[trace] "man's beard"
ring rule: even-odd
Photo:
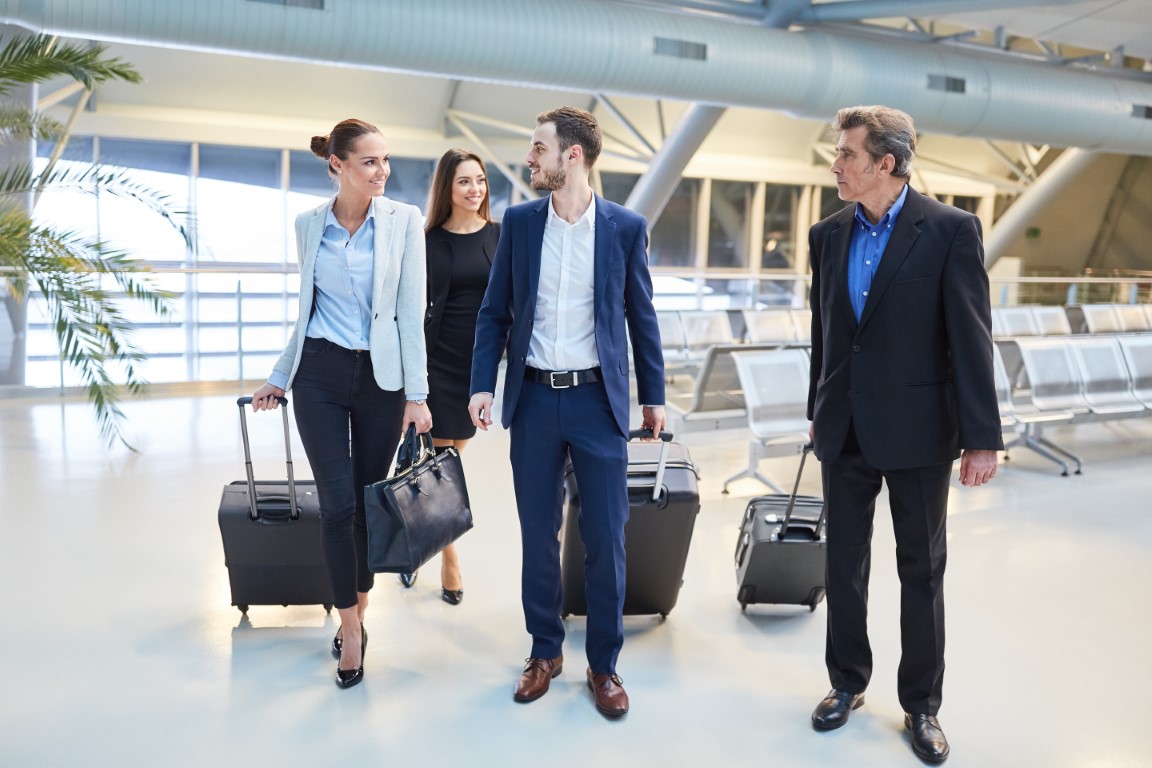
[[[541,169],[536,178],[531,185],[534,190],[548,191],[552,191],[560,189],[565,185],[567,174],[565,168],[561,168],[554,170],[547,170]]]

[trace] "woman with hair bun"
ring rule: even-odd
[[[424,330],[426,264],[420,210],[382,196],[390,173],[388,144],[374,125],[350,118],[337,124],[327,136],[313,136],[310,150],[325,161],[338,189],[335,197],[297,217],[295,226],[300,270],[299,312],[293,332],[267,383],[253,393],[253,411],[275,409],[287,390],[294,389],[293,410],[300,437],[315,478],[320,501],[325,557],[341,627],[332,642],[332,653],[339,658],[335,683],[345,689],[363,680],[363,656],[368,639],[362,624],[374,575],[367,568],[367,541],[363,487],[384,478],[403,432],[412,423],[421,434],[432,429],[432,416],[425,402],[428,391]]]
[[[425,326],[429,381],[429,403],[433,416],[432,442],[438,449],[453,445],[460,453],[476,431],[467,411],[477,313],[484,297],[493,256],[499,237],[499,225],[491,221],[486,171],[482,158],[464,149],[450,149],[438,161],[430,191],[425,228],[428,278],[428,303]],[[456,547],[452,543],[443,550],[441,560],[441,598],[453,606],[463,600],[463,587]],[[401,583],[410,588],[415,582],[416,574],[400,574]]]

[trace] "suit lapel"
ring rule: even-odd
[[[610,212],[600,196],[594,194],[593,203],[596,207],[595,220],[594,247],[594,307],[597,312],[601,306],[606,306],[605,298],[609,261],[616,236],[616,224]]]
[[[839,222],[839,226],[830,233],[829,257],[831,261],[829,274],[835,275],[837,297],[835,303],[843,309],[853,328],[858,325],[852,308],[848,286],[848,263],[852,229],[855,224],[854,213],[854,207],[844,208],[846,215],[842,214]]]
[[[920,234],[919,223],[923,218],[922,211],[922,197],[909,187],[907,196],[871,284],[868,297],[861,315],[860,327],[866,323],[882,298],[887,288],[909,254],[914,243]]]
[[[527,224],[527,250],[525,254],[528,270],[528,296],[534,313],[536,297],[538,293],[541,267],[543,237],[548,216],[548,208],[550,204],[550,195],[544,197],[533,206],[529,213]]]

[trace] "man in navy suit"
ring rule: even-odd
[[[592,193],[588,175],[601,150],[601,132],[594,115],[578,108],[562,107],[539,115],[527,158],[532,188],[551,192],[547,197],[510,207],[505,214],[487,291],[478,316],[471,384],[470,416],[479,429],[488,430],[501,354],[508,352],[501,422],[511,433],[511,459],[522,538],[522,600],[527,630],[534,639],[530,653],[513,699],[525,703],[541,697],[562,669],[562,595],[558,535],[561,526],[565,464],[570,456],[582,499],[580,530],[586,549],[587,637],[587,682],[599,711],[607,717],[622,717],[630,707],[615,666],[623,641],[622,612],[625,593],[624,527],[628,516],[626,475],[629,422],[629,336],[632,348],[643,428],[658,432],[665,427],[663,358],[647,263],[647,223],[644,218]]]
[[[913,751],[933,764],[947,759],[950,748],[938,721],[944,670],[944,598],[947,499],[954,459],[960,457],[960,483],[971,488],[985,484],[995,476],[1002,436],[994,386],[989,289],[977,217],[922,195],[908,185],[917,138],[911,116],[881,105],[841,109],[832,125],[841,132],[832,166],[840,198],[853,204],[814,225],[810,231],[812,338],[808,417],[812,420],[815,451],[821,461],[828,526],[826,663],[833,688],[812,713],[813,727],[824,732],[844,725],[852,711],[861,705],[873,670],[867,630],[867,601],[873,514],[882,482],[887,485],[897,549],[897,569],[901,584],[901,655],[897,686]]]

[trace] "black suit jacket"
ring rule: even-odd
[[[833,461],[840,454],[850,422],[853,426],[864,458],[878,470],[903,469],[950,462],[960,455],[960,449],[1001,449],[1003,445],[993,374],[989,284],[984,264],[979,220],[970,214],[923,196],[910,189],[878,268],[859,322],[855,319],[848,293],[848,256],[855,209],[854,204],[812,226],[809,237],[811,265],[812,350],[808,416],[814,423],[815,452],[822,461]]]
[[[438,227],[425,233],[427,268],[427,306],[425,318],[425,327],[426,349],[431,352],[437,345],[441,322],[450,284],[452,253],[452,241],[443,228]],[[489,222],[485,228],[485,236],[483,242],[483,251],[491,267],[499,236],[500,227],[498,223]]]

